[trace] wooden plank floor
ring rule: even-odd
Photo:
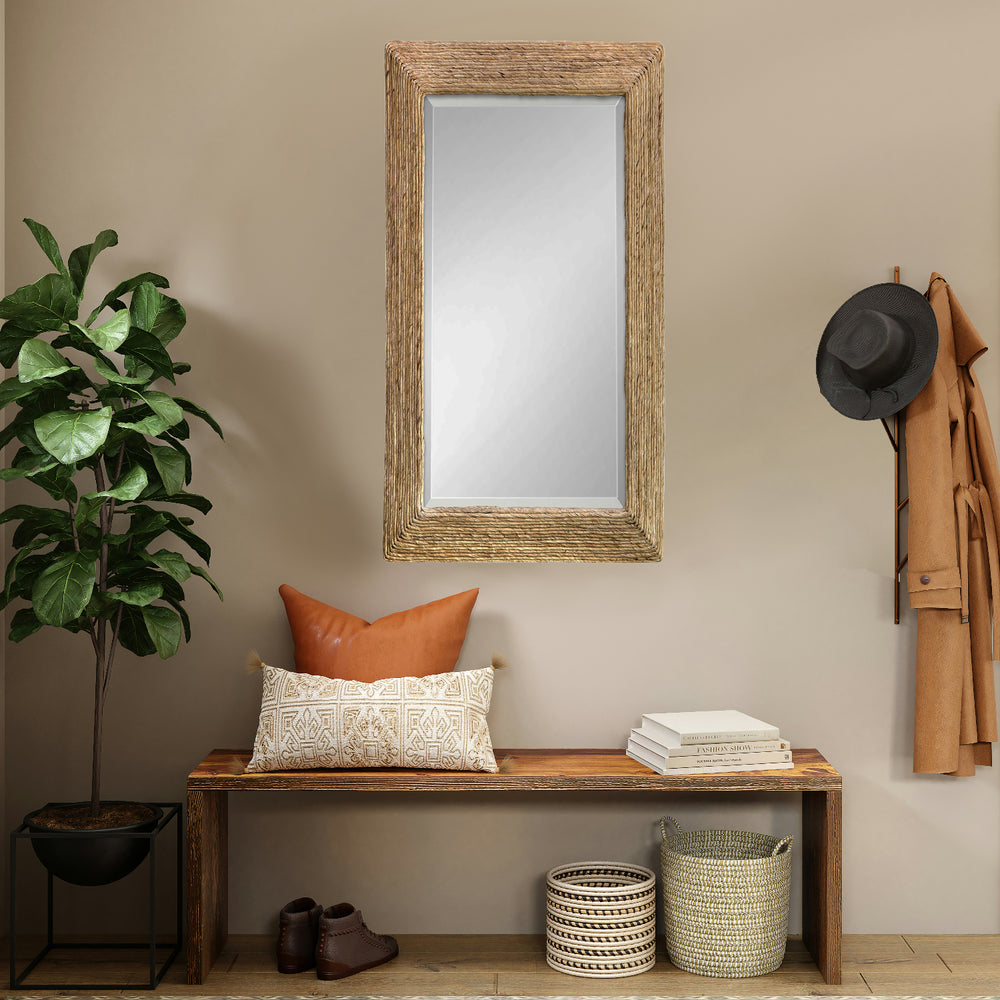
[[[843,985],[827,986],[798,938],[790,938],[784,964],[771,975],[747,979],[717,979],[684,973],[669,964],[661,952],[655,969],[636,977],[602,981],[564,975],[546,966],[543,935],[401,935],[398,959],[339,982],[320,982],[311,971],[296,976],[278,974],[274,969],[273,940],[266,936],[232,936],[203,986],[188,986],[184,980],[183,954],[174,964],[156,992],[119,991],[124,996],[229,996],[242,997],[375,995],[380,997],[435,996],[803,996],[987,996],[1000,993],[1000,935],[845,935]],[[31,990],[30,981],[73,983],[105,976],[107,981],[140,983],[148,974],[132,952],[105,952],[96,964],[86,964],[76,952],[53,953],[13,995],[31,997],[70,995],[58,990]],[[35,954],[27,942],[23,955]]]

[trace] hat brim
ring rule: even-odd
[[[937,357],[938,335],[936,319],[928,301],[920,292],[904,284],[888,282],[871,286],[856,293],[839,308],[827,325],[820,341],[816,363],[817,378],[822,394],[835,409],[848,417],[865,420],[884,418],[902,410],[916,397],[930,378]],[[861,309],[871,309],[894,316],[905,323],[914,333],[914,351],[907,367],[893,383],[868,392],[850,380],[841,361],[828,351],[827,346],[832,334]]]

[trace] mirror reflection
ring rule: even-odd
[[[625,504],[625,300],[624,97],[616,96],[431,95],[424,99],[425,164],[424,207],[424,503],[428,506],[583,507],[621,509]]]

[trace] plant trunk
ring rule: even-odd
[[[95,644],[96,659],[95,670],[94,720],[91,787],[91,816],[98,817],[100,809],[101,771],[103,735],[103,715],[111,653],[108,644],[108,620],[101,616],[97,624]],[[96,583],[100,593],[107,591],[108,569],[108,546],[105,541],[101,547]],[[100,513],[100,533],[105,538],[110,531],[114,500],[109,497],[102,505]],[[105,489],[103,471],[99,461],[95,469],[95,479],[98,491]]]
[[[91,816],[98,816],[100,808],[100,794],[104,695],[104,678],[106,670],[105,658],[104,629],[99,629],[99,634],[95,672],[94,723],[92,761],[91,792]]]

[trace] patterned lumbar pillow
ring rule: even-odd
[[[406,767],[497,772],[487,721],[494,676],[493,667],[423,676],[389,678],[369,683],[297,673],[262,664],[263,689],[260,719],[248,771],[266,771],[320,768]]]

